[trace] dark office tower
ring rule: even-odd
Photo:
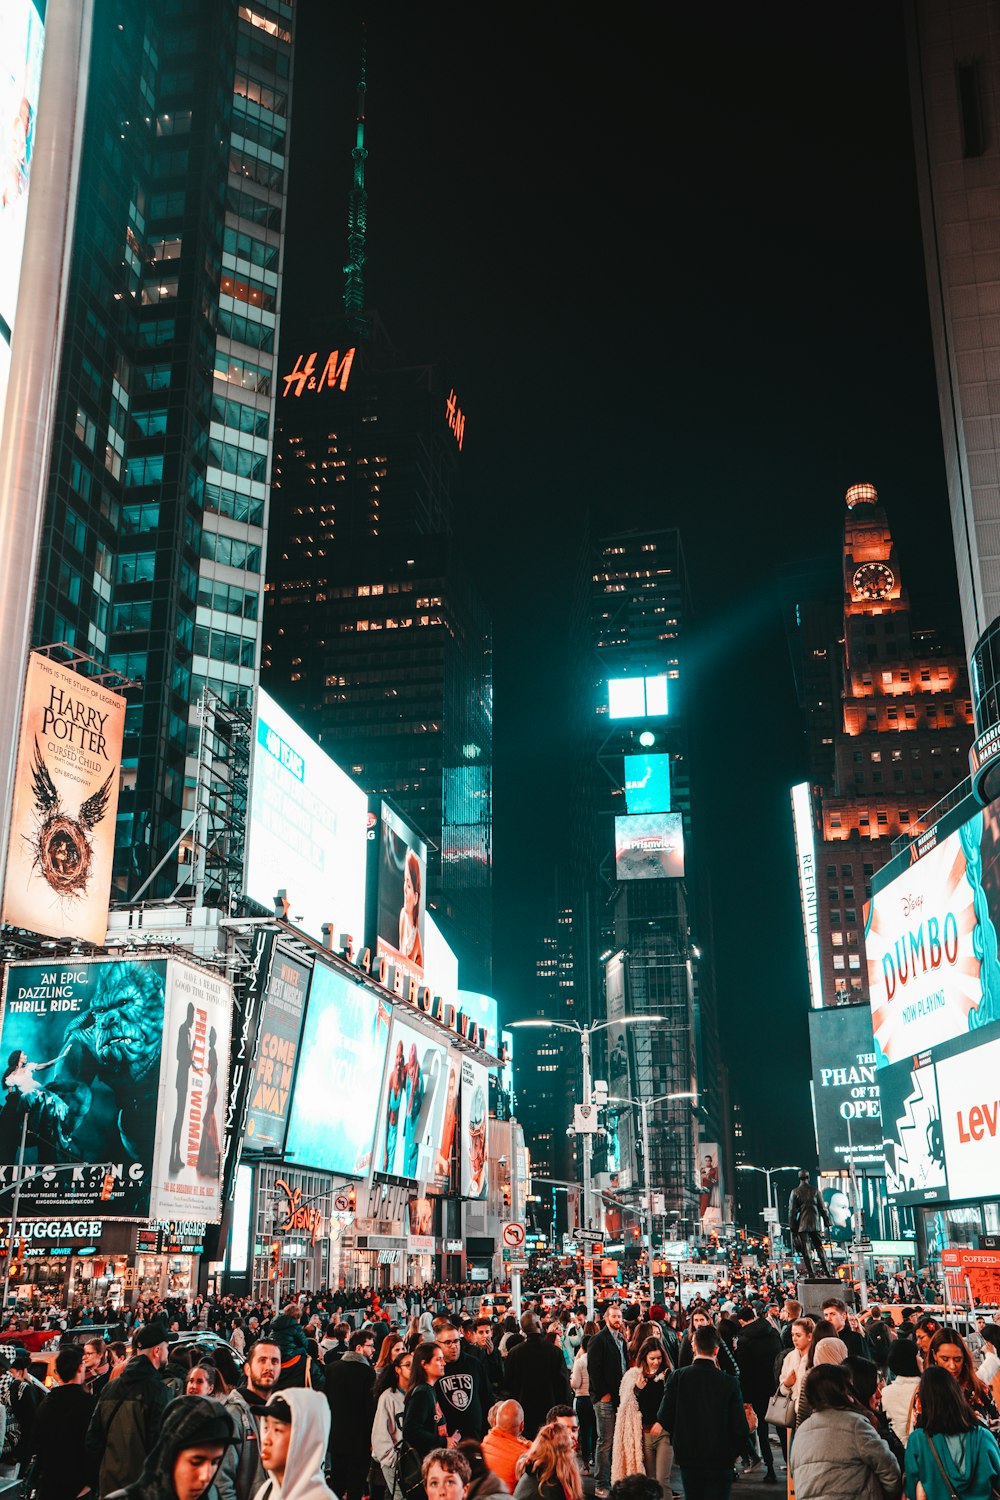
[[[813,1007],[869,1000],[864,940],[864,912],[872,874],[889,859],[895,841],[917,838],[941,813],[940,803],[965,777],[973,718],[968,675],[962,651],[948,642],[937,619],[932,626],[915,625],[885,510],[873,485],[864,483],[847,490],[842,551],[843,588],[838,608],[832,601],[806,601],[797,609],[797,681],[810,732],[810,782],[794,789],[793,802],[804,910],[809,911],[809,965]]]
[[[142,685],[129,696],[114,880],[119,895],[133,895],[162,860],[162,870],[146,894],[168,893],[187,878],[196,777],[200,693],[207,686],[226,710],[249,699],[258,663],[285,196],[294,7],[278,0],[242,5],[230,0],[97,1],[59,401],[35,618],[36,642],[67,641]]]
[[[666,1212],[682,1219],[697,1213],[698,1134],[691,1097],[663,1100],[669,1094],[699,1095],[703,1142],[726,1140],[711,952],[711,923],[706,870],[699,860],[696,796],[692,793],[693,720],[684,644],[691,620],[691,600],[679,532],[669,529],[607,536],[597,543],[589,589],[589,642],[592,670],[590,745],[602,773],[595,820],[603,853],[600,869],[609,1056],[607,1076],[611,1094],[645,1100],[650,1106],[650,1141],[638,1146],[639,1112],[625,1111],[619,1119],[619,1187],[624,1194],[644,1186],[664,1196]],[[648,1024],[616,1025],[621,1019],[646,1016],[661,1018]],[[649,1153],[644,1180],[643,1150]]]

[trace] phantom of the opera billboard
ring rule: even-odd
[[[220,1216],[219,1143],[229,1058],[231,990],[227,982],[174,958],[143,961],[59,959],[47,964],[13,963],[6,969],[0,1025],[0,1058],[6,1060],[0,1121],[0,1187],[9,1187],[15,1179],[22,1141],[25,1170],[20,1193],[21,1211],[27,1215],[147,1219],[151,1216],[211,1222]]]
[[[856,1166],[883,1168],[883,1134],[880,1108],[878,1071],[873,1050],[870,1007],[862,1004],[811,1010],[809,1017],[813,1103],[820,1173],[843,1173],[852,1160]]]
[[[5,923],[50,937],[78,938],[102,945],[106,937],[126,704],[121,695],[35,651],[29,657],[21,722],[2,915]]]
[[[875,1053],[879,1068],[895,1064],[1000,1020],[1000,964],[997,952],[997,923],[1000,918],[1000,807],[995,804],[972,817],[874,894],[866,913],[866,945]]]

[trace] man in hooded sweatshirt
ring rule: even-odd
[[[274,1394],[268,1402],[262,1420],[261,1458],[269,1479],[257,1494],[256,1500],[336,1500],[334,1493],[326,1484],[323,1471],[329,1437],[330,1417],[329,1407],[323,1395],[308,1389],[291,1387]]]
[[[207,1398],[183,1396],[172,1402],[164,1415],[157,1442],[148,1455],[139,1478],[124,1488],[112,1492],[107,1500],[201,1500],[210,1490],[226,1449],[236,1436],[233,1422],[221,1403]]]

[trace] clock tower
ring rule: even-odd
[[[900,569],[888,522],[874,485],[860,482],[847,489],[844,525],[843,559],[845,643],[848,669],[877,660],[891,647],[889,654],[894,655],[909,643],[909,602],[900,582]]]

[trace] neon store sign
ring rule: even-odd
[[[460,451],[463,445],[465,422],[465,415],[459,407],[455,393],[452,387],[445,405],[447,425],[454,435]]]
[[[299,353],[292,371],[281,377],[284,382],[283,396],[287,397],[291,394],[298,399],[305,392],[318,392],[324,389],[346,391],[356,349],[352,347],[344,352],[342,358],[339,350],[333,350],[317,376],[316,369],[318,352],[314,351],[307,356]]]

